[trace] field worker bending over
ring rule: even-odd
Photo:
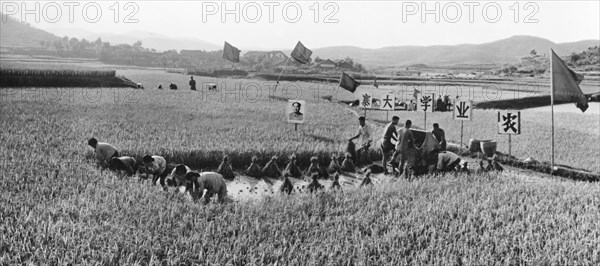
[[[439,143],[441,147],[441,151],[445,151],[447,142],[446,144],[445,134],[444,130],[440,128],[438,123],[434,123],[433,126],[432,134],[433,134]]]
[[[214,172],[204,172],[199,174],[191,172],[188,176],[189,181],[193,182],[194,188],[194,192],[201,196],[205,188],[207,190],[203,197],[205,204],[209,202],[212,197],[216,194],[218,195],[218,200],[220,203],[224,203],[227,195],[227,190],[225,180],[222,175]]]
[[[461,167],[467,163],[463,162],[461,158],[459,156],[452,152],[446,151],[442,151],[437,154],[438,160],[437,158],[436,171],[439,172],[446,172],[457,171],[463,168]],[[432,153],[435,154],[435,152]]]
[[[402,175],[403,172],[405,172],[405,177],[410,178],[415,159],[415,150],[416,150],[414,138],[412,132],[410,128],[412,124],[411,120],[406,120],[404,127],[398,130],[398,142],[396,146],[396,150],[392,160],[397,166],[399,161],[398,176]]]
[[[96,158],[97,160],[97,164],[100,166],[105,166],[109,165],[110,161],[113,157],[119,157],[118,152],[115,147],[110,144],[101,142],[98,142],[96,138],[92,138],[88,140],[88,145],[89,145],[95,149]]]
[[[147,179],[149,175],[152,175],[152,181],[154,185],[156,181],[162,174],[163,174],[166,169],[166,161],[163,157],[159,156],[156,156],[146,155],[143,157],[143,161],[145,168],[146,177]]]
[[[167,183],[171,183],[175,185],[175,186],[179,186],[186,185],[186,174],[192,170],[187,166],[183,164],[178,164],[173,170],[169,176],[167,176]]]
[[[359,120],[359,125],[357,135],[349,139],[349,141],[359,138],[358,143],[360,148],[356,151],[357,155],[356,161],[356,165],[360,165],[363,160],[363,156],[368,155],[368,150],[371,139],[372,132],[371,128],[365,121],[365,117],[361,116],[358,120]]]
[[[110,164],[109,165],[111,169],[118,171],[123,171],[127,172],[128,175],[134,175],[137,171],[137,162],[133,157],[127,156],[122,156],[120,157],[114,157],[110,160]]]
[[[390,160],[391,152],[394,151],[394,145],[391,140],[397,141],[397,133],[396,126],[400,120],[398,116],[392,116],[392,122],[386,125],[385,132],[383,136],[383,140],[381,145],[382,155],[382,163],[384,174],[388,173],[387,172],[387,165]]]

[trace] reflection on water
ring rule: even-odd
[[[582,113],[580,109],[576,107],[575,103],[566,103],[568,104],[563,104],[555,105],[554,108],[554,112],[563,112]],[[582,114],[600,114],[600,103],[598,102],[589,102],[589,108]],[[543,106],[545,107],[540,107],[524,109],[523,110],[535,111],[546,112],[550,113],[551,111],[551,106]]]

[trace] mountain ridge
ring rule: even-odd
[[[522,57],[529,55],[533,49],[539,54],[547,54],[550,48],[562,56],[583,51],[589,47],[600,46],[600,40],[585,40],[561,43],[556,43],[544,38],[526,35],[516,35],[511,37],[485,43],[477,44],[437,45],[421,46],[415,45],[389,46],[378,48],[365,48],[349,45],[323,47],[319,48],[309,47],[313,52],[312,58],[330,59],[337,60],[349,57],[367,67],[392,66],[397,67],[421,64],[441,66],[445,65],[468,64],[492,64],[499,65],[519,62]],[[90,33],[89,37],[73,36],[67,37],[85,38],[89,41],[93,41],[99,38],[106,42],[113,44],[127,43],[132,44],[139,40],[144,47],[159,51],[174,50],[200,50],[213,51],[222,49],[221,44],[216,44],[193,37],[185,38],[171,37],[156,33],[144,31],[132,31],[126,34],[117,34],[107,33],[94,37],[92,32],[81,29],[74,29],[60,33],[41,30],[28,24],[9,19],[8,22],[2,22],[1,48],[12,47],[39,47],[41,42],[59,39],[61,35],[70,32],[80,34]],[[268,49],[246,49],[242,47],[237,47],[242,50],[242,54],[250,50],[270,50]],[[291,48],[280,50],[287,54],[291,53]]]

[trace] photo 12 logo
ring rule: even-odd
[[[421,2],[402,2],[402,23],[418,21],[422,23],[432,22],[439,23],[443,20],[448,23],[466,22],[471,23],[475,23],[483,21],[489,23],[496,23],[509,16],[513,23],[538,23],[539,19],[535,16],[539,13],[539,7],[537,3],[533,2],[511,2],[507,1],[495,2],[444,2],[425,1]]]
[[[4,1],[1,3],[2,19],[3,23],[7,21],[7,16],[10,15],[22,22],[37,23],[44,21],[48,23],[55,23],[68,21],[70,23],[83,21],[89,23],[97,23],[103,20],[109,20],[115,23],[139,23],[137,16],[139,9],[137,2],[110,2],[106,1],[94,2],[46,2],[28,1],[18,2]]]
[[[224,2],[202,2],[201,10],[203,23],[218,21],[222,23],[231,22],[239,23],[243,21],[247,23],[256,23],[261,22],[276,23],[281,22],[292,23],[296,23],[304,19],[310,19],[315,23],[339,23],[337,16],[339,9],[337,2],[244,2]]]

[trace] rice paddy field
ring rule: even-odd
[[[275,91],[274,82],[240,79],[217,79],[197,77],[199,91],[190,91],[187,86],[189,76],[170,74],[155,70],[119,70],[117,74],[145,85],[145,90],[109,88],[45,88],[1,89],[0,102],[0,175],[0,264],[62,264],[165,265],[213,264],[224,265],[299,265],[397,265],[420,264],[455,265],[526,264],[595,265],[600,263],[600,189],[599,183],[577,182],[507,167],[507,171],[484,175],[430,176],[409,180],[375,176],[375,185],[363,188],[350,184],[341,191],[328,191],[310,194],[298,190],[290,195],[270,193],[257,197],[237,197],[239,183],[229,182],[231,203],[203,205],[171,190],[166,192],[157,186],[96,167],[87,139],[92,137],[114,144],[121,154],[139,158],[147,153],[161,155],[171,163],[185,163],[197,170],[215,170],[223,155],[228,155],[236,171],[249,166],[251,156],[258,156],[261,166],[273,155],[278,155],[280,168],[284,167],[289,155],[296,152],[300,168],[306,169],[310,156],[316,155],[326,164],[331,154],[343,152],[347,141],[356,131],[357,110],[336,102],[354,98],[352,94],[325,84],[281,82]],[[598,172],[598,116],[557,113],[557,162]],[[513,137],[513,155],[548,160],[549,143],[548,113],[523,113],[523,135]],[[475,110],[474,120],[465,124],[465,138],[498,139],[500,151],[506,152],[505,137],[496,135],[496,111]],[[295,130],[284,118],[287,97],[307,100],[306,123]],[[451,120],[450,112],[428,115],[428,123],[439,122],[450,140],[459,142],[460,123]],[[386,112],[367,111],[367,117],[377,136],[382,135]],[[423,127],[420,113],[395,112],[402,120],[412,119],[416,126]],[[204,86],[212,81],[220,85],[217,92],[204,90]],[[170,82],[178,83],[179,91],[167,90]],[[265,182],[257,179],[249,186]],[[165,90],[154,89],[161,83]],[[332,102],[322,99],[332,95]]]

